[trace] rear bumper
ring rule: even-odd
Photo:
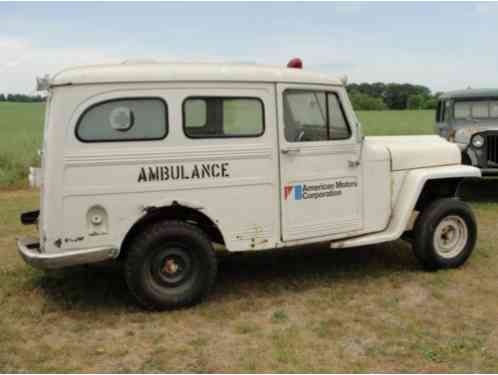
[[[118,250],[114,248],[103,247],[53,254],[49,254],[40,252],[39,240],[29,238],[21,238],[17,240],[17,247],[19,253],[25,262],[36,268],[43,269],[55,269],[84,264],[94,263],[116,258],[118,255]]]

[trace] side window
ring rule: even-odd
[[[232,137],[256,137],[261,136],[264,132],[264,112],[262,100],[255,98],[233,98],[207,97],[199,98],[187,98],[183,103],[184,123],[184,131],[186,135],[191,138],[209,138]]]
[[[437,104],[436,115],[435,121],[438,122],[443,122],[444,120],[443,116],[444,112],[444,106],[443,101],[439,100],[438,100]]]
[[[350,137],[350,131],[339,100],[335,94],[322,91],[296,90],[285,90],[283,99],[284,107],[284,126],[286,141],[291,142],[321,141],[345,139]]]
[[[449,116],[450,101],[439,100],[437,105],[436,116],[436,122],[443,122],[449,118],[448,114]]]
[[[132,98],[128,99],[118,99],[99,103],[88,108],[81,116],[78,121],[76,128],[76,135],[79,140],[83,142],[104,142],[127,141],[159,140],[166,137],[168,129],[167,105],[162,99],[156,98]]]
[[[191,99],[186,103],[185,110],[186,108],[185,115],[185,120],[186,126],[190,128],[194,128],[205,127],[207,123],[207,104],[205,100],[201,99]]]
[[[441,120],[444,121],[449,120],[451,117],[451,110],[453,102],[449,100],[445,101],[444,102],[444,106]]]
[[[339,100],[337,96],[333,94],[327,94],[328,101],[329,129],[329,139],[334,140],[348,139],[350,135],[350,131],[345,119]]]

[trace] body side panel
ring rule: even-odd
[[[331,248],[341,248],[366,245],[391,241],[399,238],[406,229],[419,196],[427,180],[455,178],[474,178],[482,176],[479,169],[470,166],[458,165],[418,169],[409,171],[404,179],[400,192],[393,211],[391,220],[386,230],[379,233],[348,239],[343,241],[333,242]]]

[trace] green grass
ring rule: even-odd
[[[0,187],[25,185],[28,167],[37,164],[37,151],[40,147],[43,129],[44,103],[0,103]],[[366,135],[389,135],[428,134],[433,133],[434,111],[365,111],[357,113]]]
[[[13,186],[21,184],[27,174],[28,167],[37,163],[37,152],[41,143],[43,129],[44,103],[0,103],[0,186]]]
[[[216,286],[206,302],[193,308],[159,313],[145,312],[136,307],[129,295],[120,268],[81,267],[60,271],[44,272],[35,270],[25,264],[16,253],[14,241],[16,235],[35,234],[35,228],[19,225],[18,212],[38,206],[38,194],[33,191],[15,190],[0,192],[0,258],[0,372],[322,372],[498,372],[498,287],[498,264],[496,220],[497,203],[487,202],[473,203],[479,224],[479,241],[474,253],[465,266],[459,269],[434,272],[423,272],[407,244],[401,241],[367,247],[333,251],[324,246],[312,245],[288,251],[241,254],[221,259]]]
[[[498,287],[498,264],[495,193],[498,189],[497,181],[472,182],[463,192],[473,203],[479,224],[479,242],[469,262],[461,269],[423,273],[407,244],[401,241],[361,248],[333,251],[325,246],[314,245],[288,251],[242,254],[221,259],[216,287],[206,302],[189,309],[159,313],[145,312],[136,307],[126,289],[121,268],[85,267],[49,272],[36,271],[22,262],[15,249],[15,236],[36,234],[36,228],[21,225],[18,218],[20,212],[38,207],[38,192],[8,189],[0,191],[0,372],[365,372],[498,372]],[[26,176],[17,171],[31,159],[40,142],[43,105],[2,103],[0,107],[0,169],[4,175],[3,185],[15,185]],[[359,112],[366,135],[432,133],[433,111],[401,112]]]
[[[356,112],[362,125],[365,135],[370,135],[374,136],[381,135],[407,135],[430,134],[434,133],[435,112],[430,110],[424,110],[416,111],[407,110],[403,111],[364,111]]]

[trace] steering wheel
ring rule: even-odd
[[[297,136],[295,140],[296,142],[300,142],[304,140],[303,139],[305,135],[305,131],[303,130],[301,130]]]

